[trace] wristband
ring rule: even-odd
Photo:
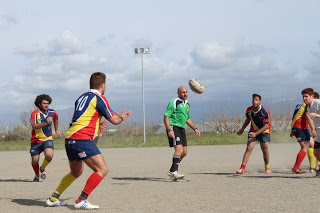
[[[195,126],[194,131],[197,130],[197,126],[196,128]]]
[[[123,117],[122,117],[119,115],[118,114],[119,119],[120,117],[122,121],[124,121]]]
[[[171,129],[166,129],[167,133],[174,130]]]

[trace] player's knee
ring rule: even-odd
[[[187,152],[183,152],[180,156],[182,157],[180,158],[183,158],[187,156]]]
[[[102,177],[105,177],[106,176],[108,172],[108,168],[106,167],[107,168],[103,168],[102,173]]]
[[[32,165],[35,165],[39,163],[39,159],[32,159],[31,161]]]
[[[45,158],[47,162],[51,162],[53,157],[54,156],[46,156]]]

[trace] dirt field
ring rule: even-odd
[[[260,149],[257,145],[247,166],[246,175],[240,176],[235,174],[235,170],[239,168],[245,147],[244,145],[221,146],[196,146],[188,148],[189,154],[180,164],[180,172],[185,174],[185,180],[174,182],[168,179],[166,174],[171,164],[172,149],[164,147],[158,148],[140,148],[106,149],[101,150],[109,167],[109,172],[107,176],[89,197],[90,202],[100,206],[99,212],[236,212],[319,212],[317,201],[319,194],[318,190],[320,183],[320,179],[309,173],[294,176],[290,171],[294,163],[299,147],[295,142],[291,144],[270,144],[271,166],[273,174],[269,175],[264,174],[264,166]],[[66,207],[45,207],[45,199],[49,197],[58,185],[61,178],[69,171],[67,159],[64,150],[56,150],[54,160],[47,168],[47,179],[38,183],[32,183],[33,173],[28,152],[0,152],[0,198],[1,212],[77,212],[72,205],[81,192],[88,176],[92,173],[87,166],[83,175],[77,180],[62,194],[61,199],[67,201],[70,205]],[[302,165],[302,169],[308,169],[308,161],[306,157]]]

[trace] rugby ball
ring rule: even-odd
[[[200,82],[200,81],[195,78],[191,78],[189,81],[189,86],[192,91],[198,94],[202,94],[204,91],[204,87]]]

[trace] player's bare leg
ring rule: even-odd
[[[184,145],[183,150],[180,156],[180,162],[187,154],[187,146],[185,146]]]
[[[269,155],[268,144],[270,143],[266,142],[260,142],[260,146],[263,154],[263,158],[265,163],[265,172],[270,174],[271,172],[269,164]]]
[[[51,162],[54,154],[54,150],[51,148],[48,148],[44,149],[44,155],[45,157],[41,166],[40,167],[40,176],[42,179],[46,179],[46,174],[45,169],[47,165]]]
[[[249,160],[251,154],[253,150],[256,143],[256,139],[254,138],[249,138],[247,144],[246,150],[243,156],[242,164],[241,165],[240,169],[239,169],[235,172],[238,174],[244,174],[244,173],[246,166],[246,165]]]

